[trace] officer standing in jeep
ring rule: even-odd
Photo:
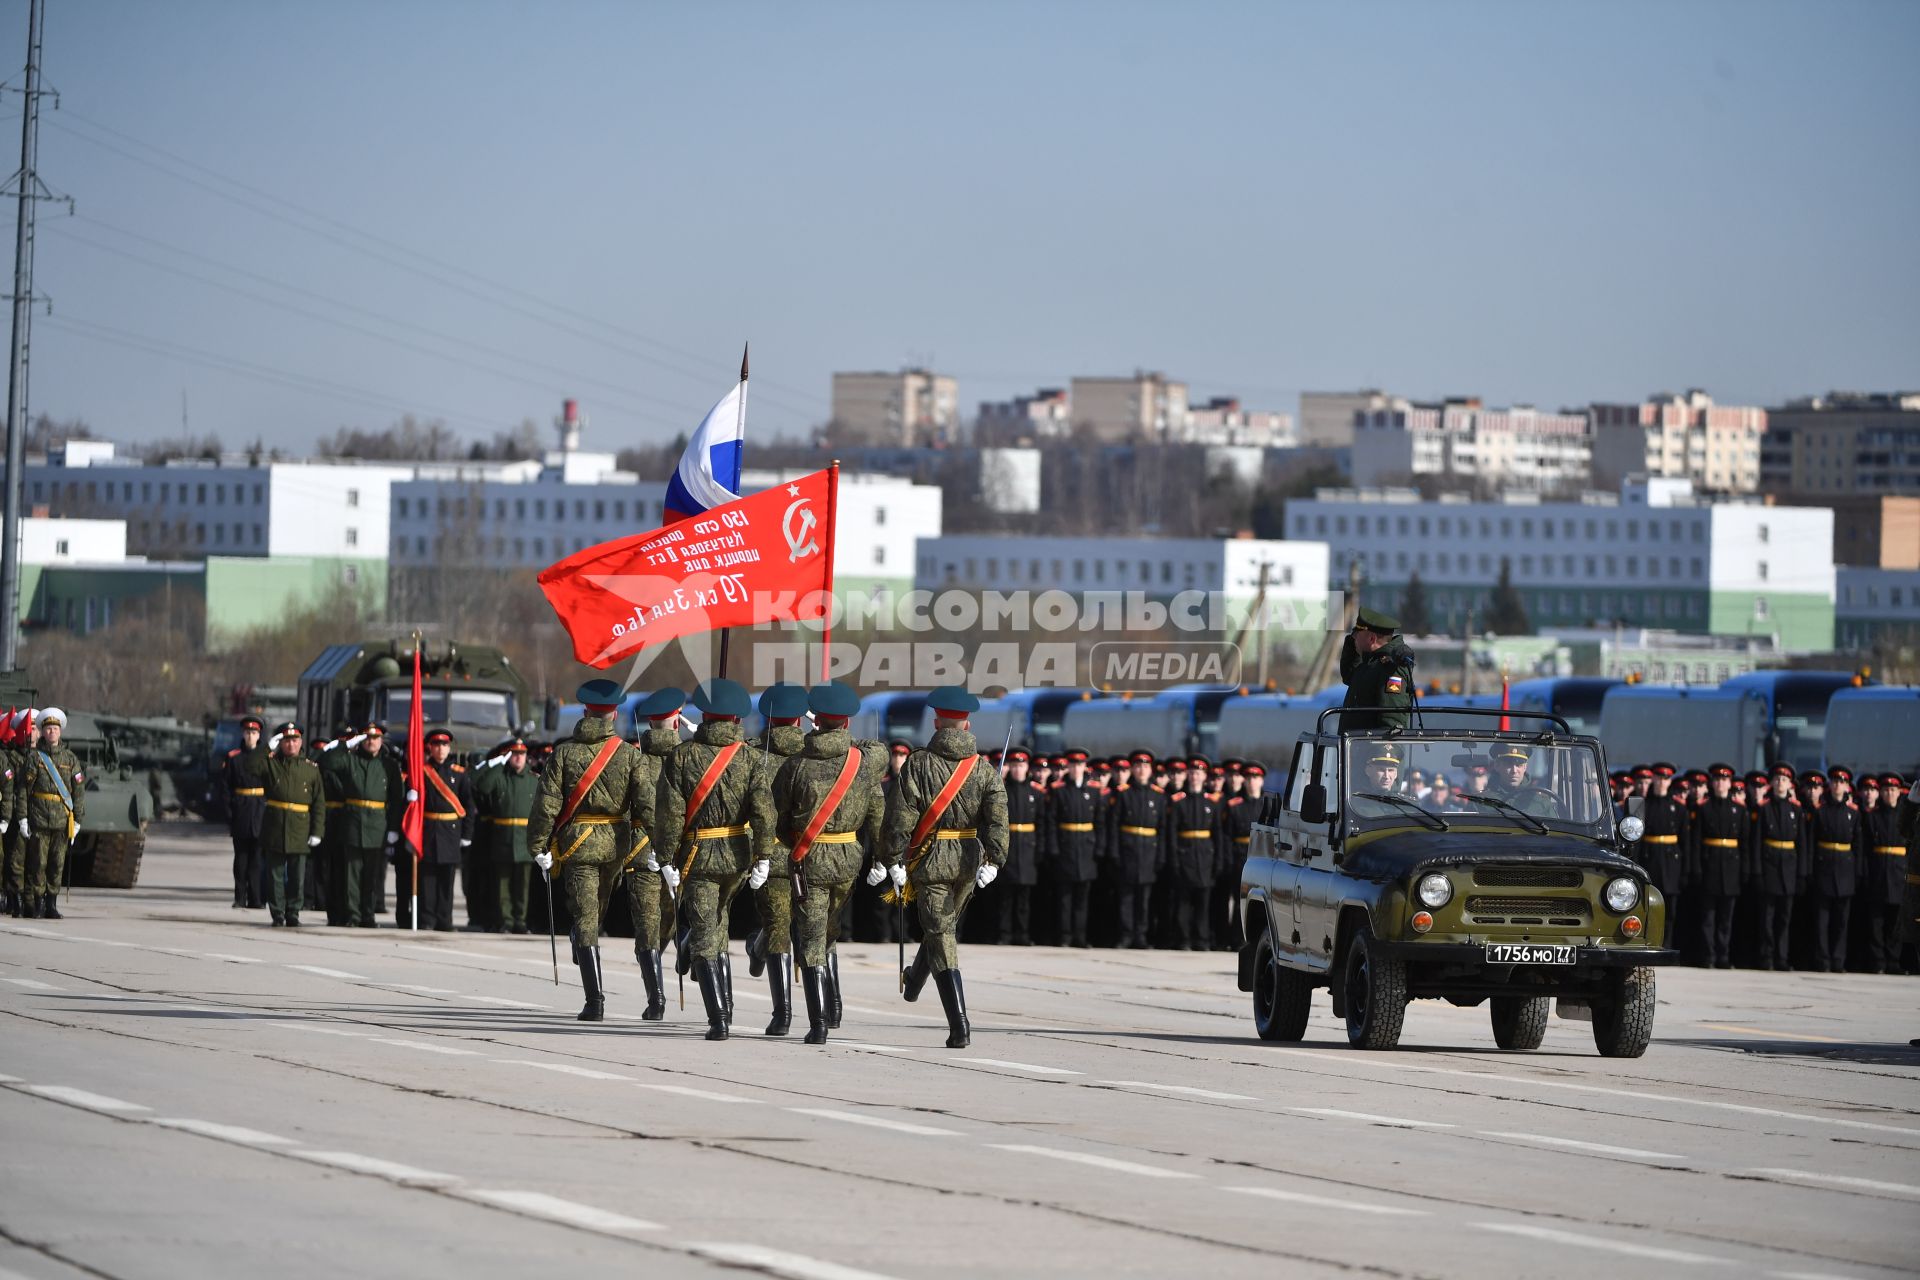
[[[1340,660],[1341,676],[1347,687],[1343,708],[1389,708],[1383,711],[1359,712],[1340,717],[1341,730],[1405,729],[1413,700],[1413,654],[1399,634],[1399,621],[1386,614],[1363,607],[1358,610],[1355,625],[1343,643]]]

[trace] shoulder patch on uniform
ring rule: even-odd
[[[1171,800],[1174,802],[1178,802],[1184,799],[1186,795],[1185,791],[1172,793]]]
[[[1056,789],[1064,786],[1067,784],[1062,780],[1055,780],[1049,784],[1049,789]]]
[[[456,763],[451,766],[451,772],[458,774],[466,772],[466,766]]]
[[[1164,795],[1166,790],[1156,784],[1150,784],[1150,789],[1156,793]]]
[[[1405,679],[1399,675],[1391,675],[1387,678],[1385,688],[1387,693],[1400,693],[1405,691]]]
[[[73,782],[78,783],[84,781],[84,775],[80,770],[76,770],[73,775]]]
[[[227,753],[228,757],[232,757],[240,755],[242,752],[242,748],[234,748]]]
[[[1237,795],[1228,799],[1226,804],[1230,807],[1244,803],[1246,797]]]

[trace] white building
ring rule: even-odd
[[[1351,472],[1356,485],[1404,484],[1418,475],[1443,475],[1506,488],[1537,492],[1587,485],[1591,470],[1591,441],[1587,418],[1580,414],[1548,414],[1528,406],[1487,410],[1476,400],[1355,411]]]
[[[1235,397],[1214,397],[1205,405],[1192,408],[1184,429],[1170,432],[1166,437],[1167,443],[1191,443],[1231,447],[1272,448],[1292,447],[1296,443],[1292,416],[1284,412],[1246,410]]]
[[[27,517],[22,519],[20,529],[20,564],[27,565],[116,564],[127,560],[127,537],[125,521],[116,520]]]
[[[1683,395],[1659,395],[1637,404],[1593,404],[1589,411],[1593,425],[1593,466],[1596,485],[1613,485],[1632,474],[1689,479],[1701,490],[1721,492],[1752,492],[1759,488],[1761,445],[1769,424],[1766,409],[1748,406],[1717,406],[1704,391],[1692,390]]]
[[[1295,598],[1324,606],[1329,570],[1325,543],[1246,539],[1091,538],[960,535],[922,538],[918,544],[914,581],[916,589],[938,592],[947,588],[997,592],[1061,590],[1074,595],[1136,592],[1162,599],[1186,591],[1218,593],[1235,600],[1248,600],[1259,591],[1263,576],[1270,597]]]
[[[1469,610],[1482,612],[1504,562],[1535,626],[1619,623],[1719,634],[1778,636],[1782,647],[1803,652],[1832,646],[1835,594],[1831,509],[1771,506],[1751,501],[1701,503],[1685,487],[1644,485],[1630,489],[1627,503],[1613,493],[1584,493],[1578,501],[1546,503],[1531,495],[1509,495],[1500,502],[1471,502],[1456,494],[1428,503],[1412,490],[1320,490],[1314,499],[1289,501],[1286,519],[1288,537],[1326,542],[1335,581],[1344,585],[1351,565],[1360,565],[1370,594],[1399,595],[1416,573],[1424,585],[1436,628],[1459,630]]]

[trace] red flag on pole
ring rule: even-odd
[[[409,921],[411,930],[418,931],[418,868],[424,845],[424,799],[425,761],[422,675],[420,640],[416,637],[414,650],[411,695],[407,731],[407,784],[414,794],[404,810],[402,822],[402,844],[411,856],[411,897]]]
[[[9,706],[4,721],[0,721],[0,746],[13,747],[15,740],[13,721],[18,708]]]
[[[1508,675],[1503,671],[1501,697],[1501,708],[1503,712],[1510,710],[1510,688]],[[1500,729],[1508,732],[1511,728],[1510,718],[1504,714],[1500,720]]]
[[[645,647],[706,631],[773,620],[811,620],[826,616],[832,586],[830,528],[838,469],[829,469],[778,485],[658,530],[590,547],[545,569],[539,576],[540,586],[570,637],[577,661],[603,669]]]

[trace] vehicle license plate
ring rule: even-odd
[[[1484,946],[1486,963],[1503,965],[1522,964],[1569,965],[1575,963],[1574,946],[1565,944],[1541,945],[1505,943],[1489,943]]]

